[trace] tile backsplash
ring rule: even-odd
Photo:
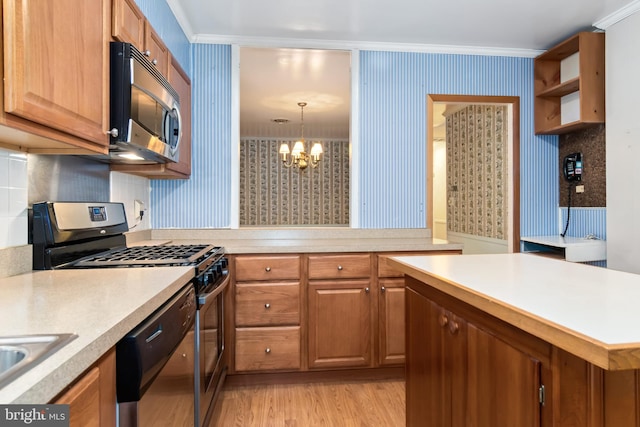
[[[28,189],[27,156],[23,153],[0,149],[0,248],[6,247],[26,245],[28,238]]]

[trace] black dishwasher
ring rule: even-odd
[[[195,392],[196,380],[193,369],[195,357],[194,329],[196,310],[195,291],[193,285],[189,284],[176,294],[165,304],[120,340],[116,346],[116,379],[119,423],[120,427],[137,426],[198,426],[198,420],[195,408]]]

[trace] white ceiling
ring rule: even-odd
[[[310,132],[315,120],[331,121],[343,114],[330,132],[340,134],[348,123],[350,76],[334,70],[342,69],[349,57],[349,49],[367,49],[488,54],[533,57],[580,30],[593,30],[594,25],[602,29],[640,9],[640,0],[528,0],[450,0],[446,2],[439,0],[320,0],[313,2],[302,0],[166,0],[187,35],[193,42],[231,43],[254,49],[241,49],[241,100],[242,134],[255,136],[267,127],[271,118],[286,118],[291,120],[287,132],[293,132],[292,123],[299,131],[300,113],[296,102],[305,101],[310,104],[305,109],[305,136]],[[257,48],[297,48],[284,51]],[[334,52],[321,49],[344,49],[347,53]]]

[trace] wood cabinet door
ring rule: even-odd
[[[388,279],[379,281],[379,290],[380,294],[378,315],[379,337],[379,365],[392,365],[404,363],[405,357],[405,292],[403,279]]]
[[[309,286],[308,306],[309,364],[309,368],[364,367],[372,366],[372,298],[375,294],[370,291],[369,281],[365,280],[333,281],[323,281],[311,282]]]
[[[540,362],[496,337],[476,327],[472,324],[467,324],[467,350],[468,358],[466,388],[457,392],[467,393],[465,411],[467,415],[467,421],[461,425],[504,427],[518,426],[525,427],[540,427],[540,410],[539,395],[541,364]]]
[[[147,55],[150,62],[155,65],[158,70],[163,76],[167,77],[170,59],[169,58],[170,54],[168,49],[161,38],[153,28],[148,21],[145,21],[145,46],[144,53]]]
[[[406,300],[406,360],[405,364],[406,378],[406,426],[411,427],[442,427],[451,425],[448,413],[450,387],[445,370],[445,330],[440,326],[441,318],[444,313],[441,307],[408,287],[405,294]]]
[[[53,402],[57,404],[68,404],[70,412],[69,426],[74,427],[116,427],[116,395],[115,372],[115,350],[111,349],[105,356],[66,391]]]
[[[4,0],[4,21],[5,111],[32,121],[67,133],[91,142],[106,154],[108,147],[108,139],[105,132],[108,128],[109,96],[108,92],[109,72],[110,0],[61,0],[57,1],[17,0]]]
[[[135,2],[135,0],[113,0],[112,17],[112,36],[118,41],[130,43],[135,46],[138,50],[142,50],[144,46],[144,31],[146,18]]]

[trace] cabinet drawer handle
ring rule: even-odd
[[[370,292],[370,288],[368,287],[366,287],[365,290],[366,293],[369,293]]]
[[[266,272],[270,272],[271,271],[271,267],[266,267],[265,270]]]
[[[119,134],[119,132],[117,128],[112,128],[111,130],[107,131],[106,130],[106,134],[111,136],[112,137],[117,138]]]
[[[456,322],[452,322],[449,326],[450,333],[453,335],[457,334],[457,333],[459,330],[459,324]]]
[[[149,57],[151,53],[150,50],[145,50],[143,53],[143,55]]]
[[[343,270],[343,267],[340,265],[338,265],[337,268],[339,271]]]
[[[154,64],[152,65],[156,65],[158,64],[158,60],[154,58],[151,62]]]
[[[386,290],[387,289],[383,286],[382,288],[381,286],[381,292],[383,292],[383,294]]]
[[[264,309],[269,309],[270,308],[270,304],[269,303],[265,303],[264,307],[266,308]]]
[[[447,316],[445,315],[441,315],[440,320],[440,324],[443,328],[444,327],[449,323],[449,320]]]
[[[271,352],[271,349],[267,347],[265,350],[265,353],[268,354]]]

